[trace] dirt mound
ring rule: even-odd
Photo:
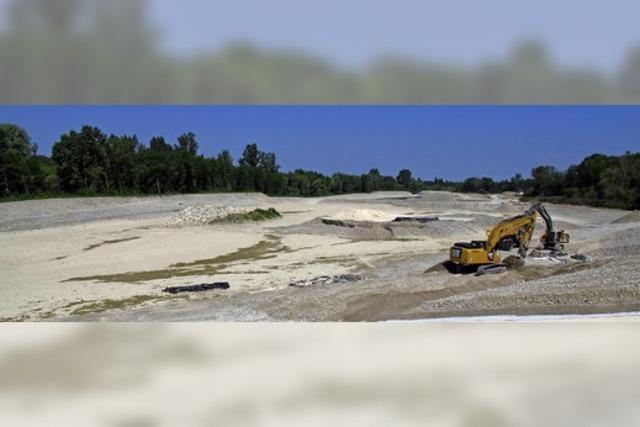
[[[329,235],[356,240],[388,240],[394,237],[393,232],[386,222],[359,221],[343,220],[328,220],[324,218],[318,218],[300,226],[299,231],[306,234],[312,234]]]
[[[395,215],[380,211],[368,209],[362,209],[350,208],[344,210],[328,219],[347,221],[376,222],[388,222],[393,220],[398,215]]]
[[[581,245],[580,252],[596,259],[600,257],[611,257],[618,258],[640,254],[640,227],[633,227],[611,233],[599,235],[593,240]]]
[[[467,222],[453,221],[436,221],[425,223],[405,223],[407,222],[392,223],[389,228],[391,229],[392,233],[395,238],[440,238],[454,236],[467,236],[474,235],[482,230],[473,224]]]
[[[450,266],[451,262],[449,261],[442,261],[428,268],[424,271],[424,274],[434,273],[449,272],[453,272],[453,268]]]
[[[635,222],[640,222],[640,211],[632,211],[615,220],[610,223],[615,224],[617,224]]]
[[[277,228],[278,232],[290,234],[306,234],[332,236],[357,240],[379,240],[438,238],[452,236],[461,236],[473,234],[478,232],[478,228],[466,222],[450,221],[414,222],[383,222],[342,220],[323,218],[317,218],[310,221],[292,226]]]

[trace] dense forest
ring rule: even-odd
[[[195,133],[183,133],[173,145],[160,136],[152,138],[146,146],[134,135],[108,135],[92,125],[63,134],[53,145],[51,157],[39,155],[27,132],[16,125],[2,124],[0,128],[0,200],[73,195],[118,195],[211,192],[261,192],[274,196],[323,196],[375,191],[406,190],[414,193],[424,190],[444,190],[466,192],[493,193],[509,191],[518,192],[527,197],[550,201],[628,209],[640,209],[640,153],[628,153],[618,156],[594,154],[563,172],[549,165],[536,166],[528,179],[519,174],[508,180],[496,181],[491,178],[469,178],[462,182],[452,182],[437,178],[429,181],[414,177],[409,169],[400,170],[396,176],[382,176],[378,169],[371,169],[367,174],[357,175],[338,173],[328,176],[317,172],[298,169],[290,172],[281,172],[275,153],[261,151],[255,143],[247,145],[240,159],[235,163],[229,151],[225,150],[210,158],[197,153],[199,147]]]

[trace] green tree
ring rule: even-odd
[[[255,191],[255,169],[242,165],[234,169],[235,183],[235,189],[239,191]]]
[[[173,174],[171,156],[171,151],[167,151],[149,148],[149,149],[142,148],[138,154],[139,186],[142,192],[160,194],[168,192],[175,191],[172,186]]]
[[[265,171],[266,173],[270,174],[277,173],[280,167],[277,163],[276,159],[276,155],[274,153],[270,153],[262,152],[258,151],[258,167]]]
[[[149,149],[154,151],[161,152],[167,152],[172,150],[172,149],[171,145],[166,143],[165,138],[160,136],[156,136],[156,137],[151,138],[149,145]]]
[[[217,181],[219,184],[216,188],[225,191],[230,191],[234,190],[234,173],[233,158],[228,150],[224,150],[218,154],[217,159],[217,174],[219,178]]]
[[[560,172],[553,166],[538,166],[532,170],[533,186],[533,191],[535,195],[546,196],[555,196],[560,194],[564,186],[564,174]]]
[[[318,178],[314,180],[311,184],[310,193],[311,196],[318,197],[326,195],[326,187],[323,179]]]
[[[245,166],[251,168],[256,168],[260,161],[260,152],[258,149],[257,144],[253,143],[255,144],[250,144],[246,146],[243,152],[242,156],[239,161],[240,166]]]
[[[36,156],[34,159],[37,163],[39,185],[37,187],[42,190],[51,193],[56,193],[60,192],[59,180],[58,177],[55,162],[51,158],[44,156]]]
[[[382,179],[382,189],[386,191],[393,191],[397,189],[397,183],[395,178],[391,176],[384,176]]]
[[[410,188],[411,182],[413,178],[412,179],[412,174],[410,170],[406,169],[401,169],[403,170],[400,170],[396,179],[398,184],[401,188],[405,190],[409,190]]]
[[[370,169],[366,175],[361,175],[362,187],[362,191],[369,192],[378,191],[382,189],[382,178],[378,169]]]
[[[98,128],[90,126],[83,126],[80,132],[72,131],[61,136],[59,141],[54,144],[52,150],[52,158],[56,164],[61,189],[66,192],[73,193],[80,191],[98,192],[105,187],[109,188],[109,178],[106,171],[107,158],[104,149],[106,142],[106,137]]]
[[[140,146],[136,136],[118,136],[112,135],[106,140],[107,174],[114,184],[116,189],[120,192],[130,191],[136,188],[138,179],[136,166],[137,156]]]
[[[32,162],[37,150],[37,146],[31,143],[30,137],[25,130],[17,126],[9,124],[0,124],[0,194],[6,196],[14,194],[20,194],[29,193],[34,190],[32,183],[32,176],[37,173],[37,163]]]
[[[465,192],[476,193],[480,192],[482,188],[482,184],[480,179],[476,177],[471,177],[466,179],[463,183],[461,188],[462,192]]]
[[[509,184],[509,188],[508,188],[510,191],[523,192],[525,188],[526,184],[526,183],[521,174],[516,172],[515,176],[510,179]]]
[[[603,172],[610,167],[614,166],[617,161],[614,157],[607,156],[602,154],[593,154],[584,159],[576,168],[577,176],[577,180],[576,185],[579,187],[594,187],[600,182]]]
[[[178,148],[179,150],[190,154],[196,156],[199,146],[196,140],[196,136],[193,132],[189,132],[183,134],[178,137]]]

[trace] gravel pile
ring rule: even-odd
[[[382,222],[388,222],[393,220],[397,215],[384,212],[376,210],[368,209],[360,209],[350,208],[342,211],[331,217],[330,219],[338,220],[357,221]]]
[[[170,217],[167,223],[167,226],[172,227],[179,227],[205,225],[218,221],[223,220],[229,216],[235,214],[244,214],[254,209],[247,207],[222,206],[204,205],[199,205],[185,208]]]
[[[625,215],[611,222],[613,224],[620,224],[634,222],[640,222],[640,211],[635,210],[637,211],[632,211]]]
[[[253,206],[267,204],[268,197],[257,193],[216,193],[214,194],[185,194],[166,196],[125,197],[88,197],[34,200],[25,201],[0,203],[0,232],[6,231],[29,230],[49,228],[99,221],[120,219],[135,220],[165,218],[188,206],[210,205],[225,206]]]
[[[303,279],[290,283],[290,286],[295,287],[306,287],[314,285],[329,284],[333,283],[342,284],[359,281],[362,280],[362,276],[356,274],[347,273],[343,274],[331,276],[326,275],[317,277],[310,279]]]

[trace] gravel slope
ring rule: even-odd
[[[259,194],[205,194],[201,195],[181,195],[158,197],[111,197],[79,198],[36,200],[6,203],[0,203],[0,231],[32,230],[98,221],[120,219],[137,220],[159,218],[173,213],[187,207],[209,204],[215,206],[251,206],[266,200],[266,196]]]

